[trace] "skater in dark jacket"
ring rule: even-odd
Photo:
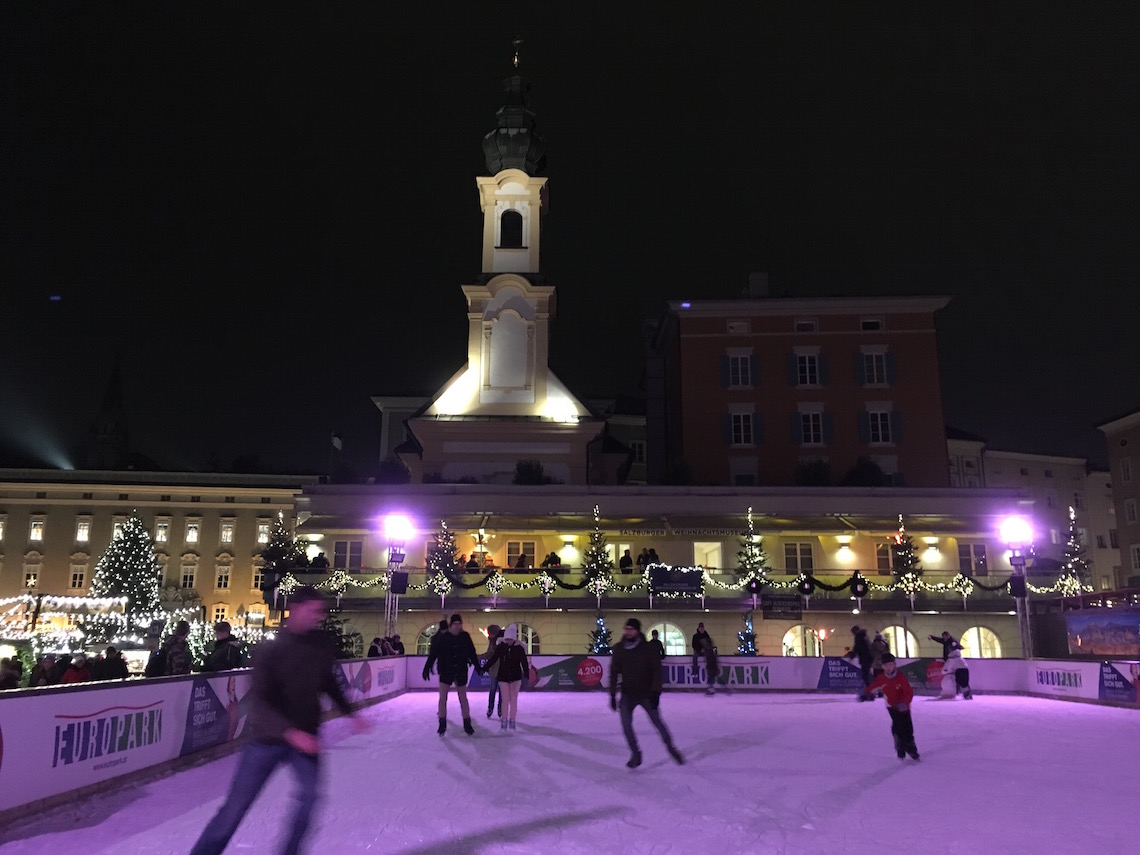
[[[703,650],[703,644],[706,640],[712,642],[711,638],[705,629],[703,622],[697,624],[697,630],[693,635],[691,643],[693,654],[693,666],[695,671],[697,665],[697,661]]]
[[[488,695],[487,718],[491,717],[496,708],[495,703],[498,697],[498,704],[497,709],[499,718],[503,720],[503,696],[498,680],[499,663],[492,664],[491,660],[494,654],[497,643],[503,635],[503,630],[496,623],[487,627],[488,647],[484,655],[483,673],[490,677],[490,682]]]
[[[944,631],[940,637],[932,635],[928,636],[929,639],[942,645],[942,659],[945,660],[950,654],[951,650],[956,648],[961,649],[958,642],[948,631]]]
[[[423,670],[423,678],[427,680],[434,664],[438,663],[439,683],[438,734],[445,734],[447,721],[446,714],[448,694],[451,686],[455,685],[459,699],[465,732],[470,735],[474,734],[466,690],[469,675],[468,666],[479,667],[478,657],[471,636],[464,631],[462,617],[455,613],[450,619],[448,631],[436,633]]]
[[[873,656],[872,663],[872,679],[883,672],[882,663],[882,657],[886,654],[891,653],[889,645],[880,633],[876,633],[870,645]]]
[[[645,639],[638,619],[630,618],[625,624],[622,640],[614,648],[610,667],[609,688],[611,709],[619,711],[617,692],[619,677],[621,684],[620,717],[624,734],[631,751],[631,757],[626,766],[634,769],[642,763],[642,757],[637,739],[632,727],[632,714],[637,705],[643,707],[658,731],[671,757],[679,764],[684,764],[684,758],[674,745],[670,734],[660,715],[659,704],[662,686],[662,674],[661,659]]]
[[[529,664],[524,647],[518,640],[518,625],[512,624],[497,642],[494,651],[484,667],[485,672],[496,668],[501,695],[503,712],[500,716],[500,728],[504,730],[516,730],[517,701],[522,682],[529,672]]]
[[[875,658],[865,630],[857,625],[851,628],[854,639],[850,650],[846,656],[850,660],[858,660],[864,685],[864,691],[859,694],[860,700],[870,700],[866,688],[871,681],[871,670]]]
[[[655,649],[657,650],[659,656],[664,660],[665,654],[665,648],[659,638],[659,631],[655,629],[651,634],[652,636],[648,643]]]
[[[868,701],[872,693],[879,691],[884,695],[892,722],[891,730],[894,740],[897,756],[901,759],[908,755],[918,761],[919,755],[915,744],[913,725],[910,708],[913,697],[913,690],[905,675],[897,669],[897,665],[893,655],[887,653],[883,658],[884,673],[871,682],[866,691]]]

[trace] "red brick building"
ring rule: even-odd
[[[947,297],[777,298],[763,296],[732,300],[672,301],[656,333],[648,360],[647,447],[650,484],[689,481],[696,484],[745,485],[818,485],[852,483],[871,487],[884,476],[888,484],[931,487],[948,485],[948,465],[934,315],[949,302]]]

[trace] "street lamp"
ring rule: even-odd
[[[388,543],[385,614],[385,636],[389,637],[395,633],[400,594],[406,591],[406,575],[399,572],[406,558],[405,545],[414,532],[414,527],[406,516],[399,514],[390,514],[385,519],[385,531]],[[398,578],[403,584],[398,585],[393,582]]]
[[[1027,553],[1031,550],[1033,538],[1032,526],[1023,517],[1009,517],[1002,521],[999,529],[1001,540],[1010,548],[1010,562],[1013,572],[1010,582],[1010,588],[1015,598],[1023,654],[1027,659],[1033,657],[1032,636],[1028,613],[1026,571]]]

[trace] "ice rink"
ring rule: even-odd
[[[485,717],[485,694],[472,694],[477,733],[464,735],[453,696],[448,735],[436,736],[435,694],[408,694],[366,710],[376,728],[366,735],[352,735],[342,720],[325,726],[324,796],[308,838],[311,853],[628,853],[1135,853],[1138,839],[1132,824],[1140,757],[1140,711],[1022,697],[977,697],[974,701],[915,698],[914,719],[920,762],[895,758],[883,701],[859,704],[850,696],[803,694],[665,694],[661,711],[688,763],[679,767],[669,758],[643,711],[634,716],[646,762],[631,772],[618,718],[601,693],[522,694],[518,731],[506,734]],[[233,755],[150,783],[122,788],[43,814],[0,832],[2,853],[152,855],[186,852],[222,800],[237,759]],[[292,786],[287,772],[278,770],[238,831],[227,852],[273,853],[290,807]]]

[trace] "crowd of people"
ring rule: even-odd
[[[371,658],[384,656],[405,655],[405,648],[398,633],[390,637],[375,637],[372,641],[367,652],[367,657]]]

